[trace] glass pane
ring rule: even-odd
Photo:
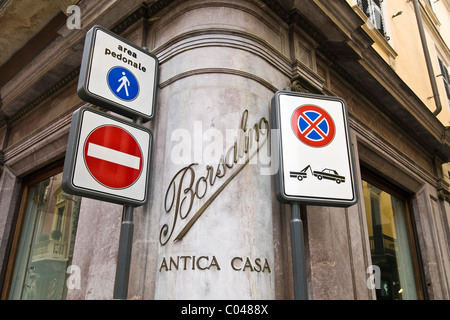
[[[406,204],[401,200],[378,188],[363,180],[363,187],[365,207],[369,235],[372,263],[380,268],[381,274],[381,283],[377,284],[376,294],[378,299],[385,300],[416,300],[417,296],[408,237],[407,227],[405,219],[406,211]]]
[[[28,188],[26,207],[15,263],[9,296],[10,299],[38,300],[54,300],[65,299],[67,291],[66,280],[69,275],[65,272],[71,263],[81,198],[65,194],[61,188],[62,172]]]

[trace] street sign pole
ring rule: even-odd
[[[134,229],[133,215],[134,213],[134,207],[130,205],[124,205],[123,208],[122,220],[119,243],[118,256],[116,270],[113,300],[127,300],[129,280],[131,257]],[[142,117],[135,117],[132,122],[141,125],[142,123]]]
[[[308,300],[307,282],[305,257],[303,225],[300,214],[300,211],[305,212],[307,207],[296,202],[290,202],[291,212],[290,231],[291,239],[292,261],[293,267],[294,289],[294,300]]]
[[[159,67],[159,62],[156,56],[148,52],[146,47],[142,48],[100,26],[94,26],[87,32],[84,48],[77,91],[81,99],[133,119],[133,124],[124,120],[85,106],[74,112],[64,166],[62,182],[62,187],[65,192],[104,201],[122,204],[123,208],[113,298],[120,300],[127,299],[134,228],[133,217],[134,207],[144,205],[147,201],[153,136],[151,131],[141,126],[142,123],[153,119],[156,102]]]
[[[282,203],[289,203],[291,210],[290,230],[294,287],[294,300],[308,300],[303,225],[300,214],[306,215],[306,205],[349,207],[357,202],[357,190],[355,180],[350,137],[348,125],[347,107],[345,101],[338,97],[296,92],[285,89],[276,93],[272,100],[272,129],[279,130],[279,141],[275,148],[278,154],[280,168],[275,175],[275,193],[278,200]]]
[[[115,279],[114,292],[113,298],[116,300],[126,300],[127,298],[129,279],[132,248],[133,236],[134,228],[133,215],[134,207],[126,204],[123,208],[122,222],[121,227],[119,245],[117,263]]]

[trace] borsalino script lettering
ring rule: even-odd
[[[206,209],[212,202],[223,190],[232,179],[247,165],[254,155],[258,153],[260,149],[268,139],[269,133],[269,123],[267,119],[263,117],[256,123],[251,128],[247,128],[248,110],[244,110],[241,119],[241,124],[237,138],[232,146],[222,155],[216,168],[207,164],[205,174],[197,179],[194,167],[199,164],[193,163],[183,168],[177,172],[170,182],[165,195],[164,204],[164,208],[167,214],[173,213],[171,224],[164,224],[160,231],[159,243],[163,246],[171,239],[176,226],[179,221],[189,219],[193,205],[195,199],[199,200],[204,198],[207,194],[209,189],[213,187],[219,179],[226,179],[193,216],[183,228],[176,236],[174,241],[181,240],[200,217]]]

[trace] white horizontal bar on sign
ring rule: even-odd
[[[129,167],[134,169],[139,170],[140,166],[140,158],[129,154],[102,146],[93,143],[89,143],[87,155],[91,157],[97,158],[106,161]]]

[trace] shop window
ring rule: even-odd
[[[421,298],[421,292],[417,291],[418,275],[418,269],[411,223],[406,199],[378,182],[376,185],[363,179],[363,191],[369,238],[370,247],[372,260],[372,264],[381,272],[379,279],[380,283],[376,284],[376,297],[380,300],[415,300]]]
[[[61,186],[62,172],[38,181],[35,180],[25,186],[11,255],[12,259],[9,265],[9,287],[7,298],[17,300],[60,300],[66,298],[67,290],[66,282],[69,275],[66,271],[71,262],[74,245],[81,198],[63,193]]]

